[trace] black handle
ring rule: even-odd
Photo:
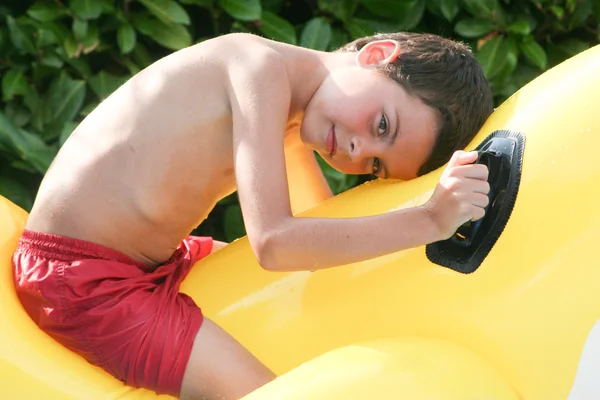
[[[488,166],[488,181],[490,185],[489,202],[483,218],[463,224],[449,239],[432,243],[426,246],[426,255],[431,262],[464,273],[471,273],[475,271],[491,250],[504,229],[510,217],[519,189],[525,142],[525,137],[522,133],[504,130],[492,132],[477,148],[478,156],[476,162]]]
[[[459,246],[466,247],[472,246],[478,234],[482,228],[494,213],[490,212],[493,207],[500,204],[504,194],[510,174],[510,169],[513,153],[515,148],[513,140],[502,138],[493,138],[486,147],[478,152],[478,158],[475,163],[487,165],[488,171],[488,181],[490,188],[488,195],[489,202],[485,209],[485,216],[475,221],[470,221],[462,225],[449,240],[454,244]]]

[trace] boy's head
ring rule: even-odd
[[[318,149],[321,142],[321,156],[335,168],[345,173],[374,173],[379,176],[407,179],[428,173],[446,163],[454,151],[464,148],[469,143],[493,110],[492,95],[482,69],[468,47],[460,43],[431,34],[405,33],[388,33],[361,38],[345,45],[336,52],[355,52],[356,65],[334,71],[324,81],[306,110],[304,139]],[[307,130],[323,131],[322,125],[328,125],[326,134],[319,132],[317,138]]]

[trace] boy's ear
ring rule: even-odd
[[[395,61],[399,55],[401,50],[398,42],[391,40],[377,40],[367,44],[358,51],[356,58],[356,64],[363,67],[373,67],[390,63]]]

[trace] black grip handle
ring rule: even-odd
[[[501,189],[500,187],[502,175],[505,164],[505,159],[508,155],[500,149],[492,147],[478,152],[478,157],[474,164],[484,164],[488,169],[488,182],[490,185],[490,190],[488,194],[489,204],[484,208],[485,216],[475,221],[469,221],[459,227],[452,237],[449,239],[453,244],[464,247],[468,247],[472,245],[477,235],[487,218],[490,207],[494,204]]]
[[[483,218],[463,224],[457,230],[449,239],[431,243],[426,246],[426,255],[431,262],[444,266],[463,273],[473,273],[487,256],[502,233],[510,217],[519,190],[525,142],[525,137],[522,133],[504,130],[492,132],[477,148],[478,154],[477,163],[486,165],[488,169],[488,181],[490,188],[488,195],[489,201]]]

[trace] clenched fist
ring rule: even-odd
[[[469,152],[457,151],[453,155],[442,175],[429,201],[424,205],[431,213],[433,220],[437,227],[442,240],[447,239],[453,235],[460,226],[470,220],[474,221],[483,217],[485,213],[484,208],[489,204],[488,193],[490,189],[488,181],[488,169],[486,165],[480,164],[473,164],[477,159],[478,155],[476,151]]]

